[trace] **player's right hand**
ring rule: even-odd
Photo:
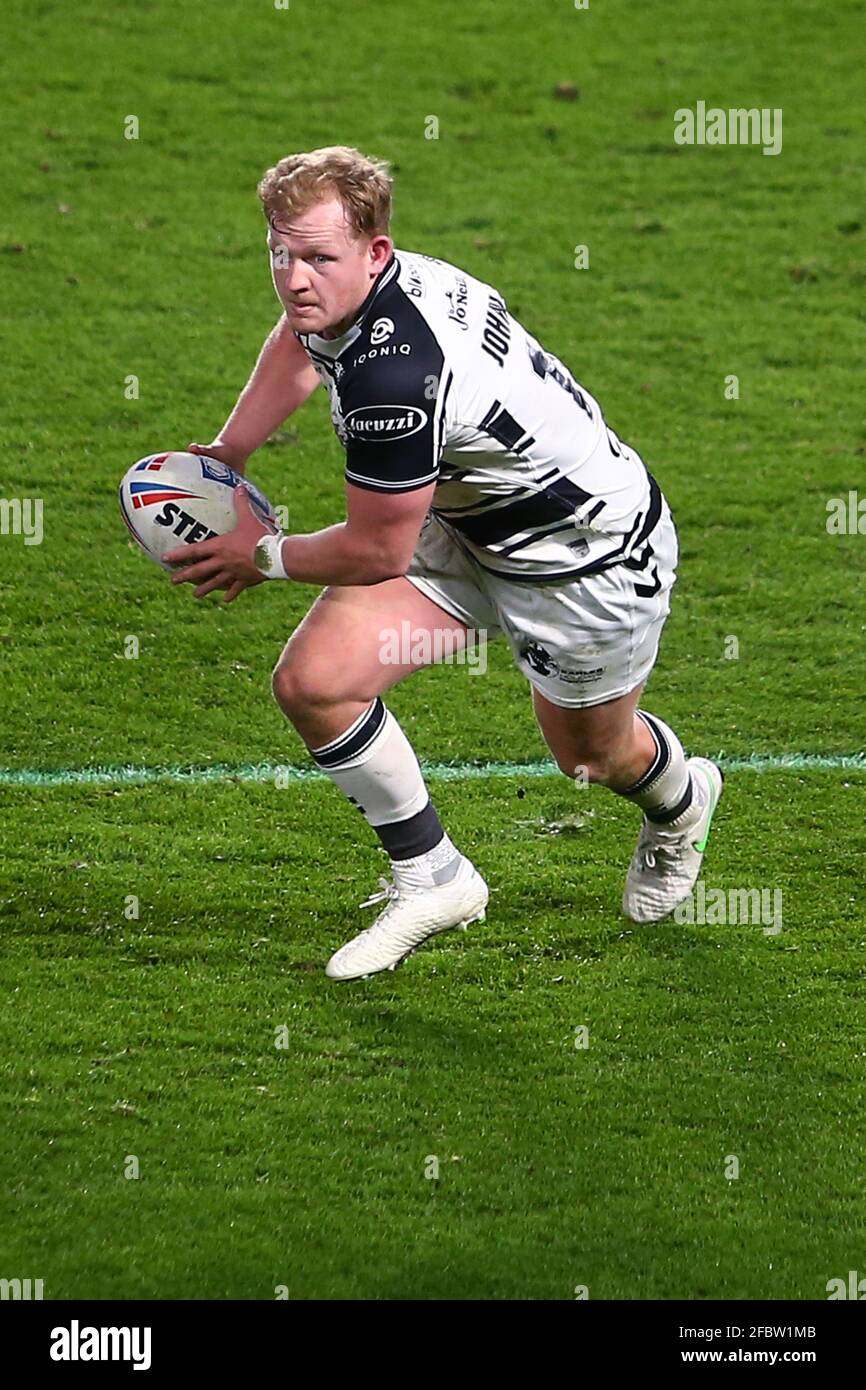
[[[243,474],[248,456],[232,446],[218,438],[208,444],[200,444],[192,441],[188,446],[188,452],[208,456],[225,463],[236,471]]]

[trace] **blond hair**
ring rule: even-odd
[[[352,239],[388,234],[391,215],[393,181],[388,162],[365,156],[356,149],[345,146],[332,146],[287,156],[266,171],[258,186],[258,195],[269,223],[275,215],[282,221],[291,220],[333,195],[341,200]]]

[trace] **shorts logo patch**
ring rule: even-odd
[[[530,643],[521,648],[521,656],[533,670],[542,675],[558,675],[559,667],[548,651],[542,645],[535,643]]]
[[[520,648],[520,655],[534,671],[541,675],[557,679],[566,684],[587,685],[598,681],[604,675],[605,667],[587,669],[563,668],[544,647],[537,643],[529,643]]]

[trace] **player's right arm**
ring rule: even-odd
[[[209,444],[190,443],[189,451],[216,457],[240,472],[244,471],[248,457],[267,440],[285,419],[302,405],[320,382],[318,373],[283,315],[265,341],[249,379],[225,424],[215,439]]]

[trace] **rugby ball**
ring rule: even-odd
[[[151,454],[132,465],[120,483],[119,500],[123,519],[132,537],[149,556],[170,573],[175,567],[162,559],[165,553],[185,543],[190,544],[225,534],[238,525],[234,502],[234,490],[241,482],[248,488],[253,509],[259,519],[277,529],[273,508],[266,497],[247,479],[223,462],[211,457],[185,452]]]

